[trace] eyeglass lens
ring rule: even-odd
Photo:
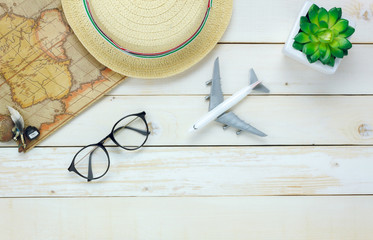
[[[116,142],[121,146],[127,149],[131,150],[136,149],[142,146],[145,142],[147,138],[148,134],[147,126],[144,120],[137,116],[130,116],[123,119],[116,124],[114,128],[113,135]]]
[[[91,146],[88,146],[82,149],[75,157],[75,167],[78,172],[83,176],[89,179],[99,178],[103,176],[106,172],[109,167],[109,160],[107,155],[103,149],[100,146],[95,145]]]

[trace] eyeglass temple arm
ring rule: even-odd
[[[139,129],[127,126],[122,126],[124,127],[116,128],[118,129],[114,130],[114,134],[115,133],[120,130],[124,128],[126,128],[134,131],[139,133],[144,136],[148,135],[149,134],[151,133],[140,129]]]
[[[92,180],[93,178],[92,163],[92,155],[97,148],[97,146],[94,150],[89,153],[89,157],[88,170],[88,175],[87,180],[88,182]]]

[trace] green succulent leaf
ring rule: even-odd
[[[295,48],[297,50],[302,51],[303,49],[304,44],[298,43],[299,42],[294,42],[293,44],[293,48]]]
[[[348,50],[345,50],[344,48],[343,53],[344,51],[344,56],[347,56],[348,54]]]
[[[340,33],[336,30],[330,30],[332,31],[334,36],[338,37]]]
[[[323,64],[327,64],[330,60],[331,56],[331,52],[329,47],[327,47],[325,52],[322,56],[321,54],[320,60]]]
[[[339,47],[339,48],[343,50],[347,50],[353,47],[352,46],[352,45],[350,41],[344,38],[339,37],[335,39],[338,41]]]
[[[328,13],[329,15],[329,19],[328,24],[330,28],[334,26],[337,21],[341,18],[342,11],[341,8],[337,8],[335,7],[331,9],[330,9]]]
[[[311,33],[314,34],[315,34],[320,30],[319,26],[313,23],[311,23],[310,30],[311,28]]]
[[[308,22],[304,22],[300,24],[300,29],[304,32],[308,34],[311,34],[311,24]]]
[[[300,24],[305,23],[310,23],[309,19],[307,17],[303,16],[300,18]]]
[[[309,11],[315,11],[317,14],[320,8],[315,4],[314,4],[310,7]]]
[[[323,22],[328,23],[329,19],[329,15],[326,9],[324,8],[320,8],[318,12],[318,17],[319,23]]]
[[[299,33],[295,36],[294,40],[299,43],[307,43],[311,41],[309,37],[309,35],[305,34],[307,33],[301,32]]]
[[[324,21],[319,21],[320,28],[323,28],[328,29],[328,23]]]
[[[320,42],[318,37],[312,34],[310,35],[309,36],[309,37],[312,43],[313,42]]]
[[[343,50],[339,49],[340,48],[335,48],[331,47],[330,50],[331,50],[331,54],[336,57],[339,58],[343,58],[344,55]]]
[[[319,25],[318,15],[319,7],[317,5],[313,4],[310,8],[308,14],[310,22],[315,24],[318,25]]]
[[[326,64],[332,67],[334,67],[335,63],[335,57],[332,57],[332,55],[328,63]]]
[[[327,44],[323,43],[322,42],[319,46],[319,49],[321,56],[325,56],[326,53],[329,48],[329,46]]]
[[[338,20],[337,21],[341,19],[342,15],[342,8],[337,8],[338,14]]]
[[[339,36],[342,37],[347,38],[351,36],[355,31],[356,30],[352,27],[350,26],[349,25],[345,31],[340,33]]]
[[[332,27],[331,28],[332,30],[336,30],[340,33],[344,32],[347,28],[349,23],[348,20],[344,19],[339,19],[341,20],[338,20],[336,24]]]
[[[312,55],[311,55],[309,59],[310,63],[313,63],[317,61],[317,59],[318,61],[320,57],[320,53],[318,50]]]
[[[319,47],[319,43],[315,43],[311,42],[312,43],[308,43],[303,46],[303,53],[305,53],[307,55],[312,55],[317,51]]]
[[[330,43],[329,44],[330,47],[335,48],[339,48],[339,44],[338,40],[334,39],[335,40]]]

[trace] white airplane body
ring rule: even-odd
[[[221,90],[219,61],[218,57],[215,61],[214,68],[213,79],[207,82],[208,85],[212,84],[210,96],[205,99],[210,99],[209,112],[196,122],[190,130],[190,133],[202,128],[214,120],[224,124],[224,130],[228,127],[233,127],[237,128],[237,134],[240,134],[243,130],[259,136],[263,137],[267,136],[267,135],[238,118],[234,113],[230,112],[225,112],[244,99],[253,89],[258,90],[263,92],[268,93],[269,91],[257,78],[254,71],[251,68],[250,73],[250,85],[237,92],[225,101]]]

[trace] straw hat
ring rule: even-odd
[[[62,0],[62,4],[66,17],[74,32],[85,47],[99,62],[117,72],[128,76],[142,78],[158,78],[170,76],[181,72],[195,64],[211,51],[222,36],[229,23],[232,11],[233,0]]]

